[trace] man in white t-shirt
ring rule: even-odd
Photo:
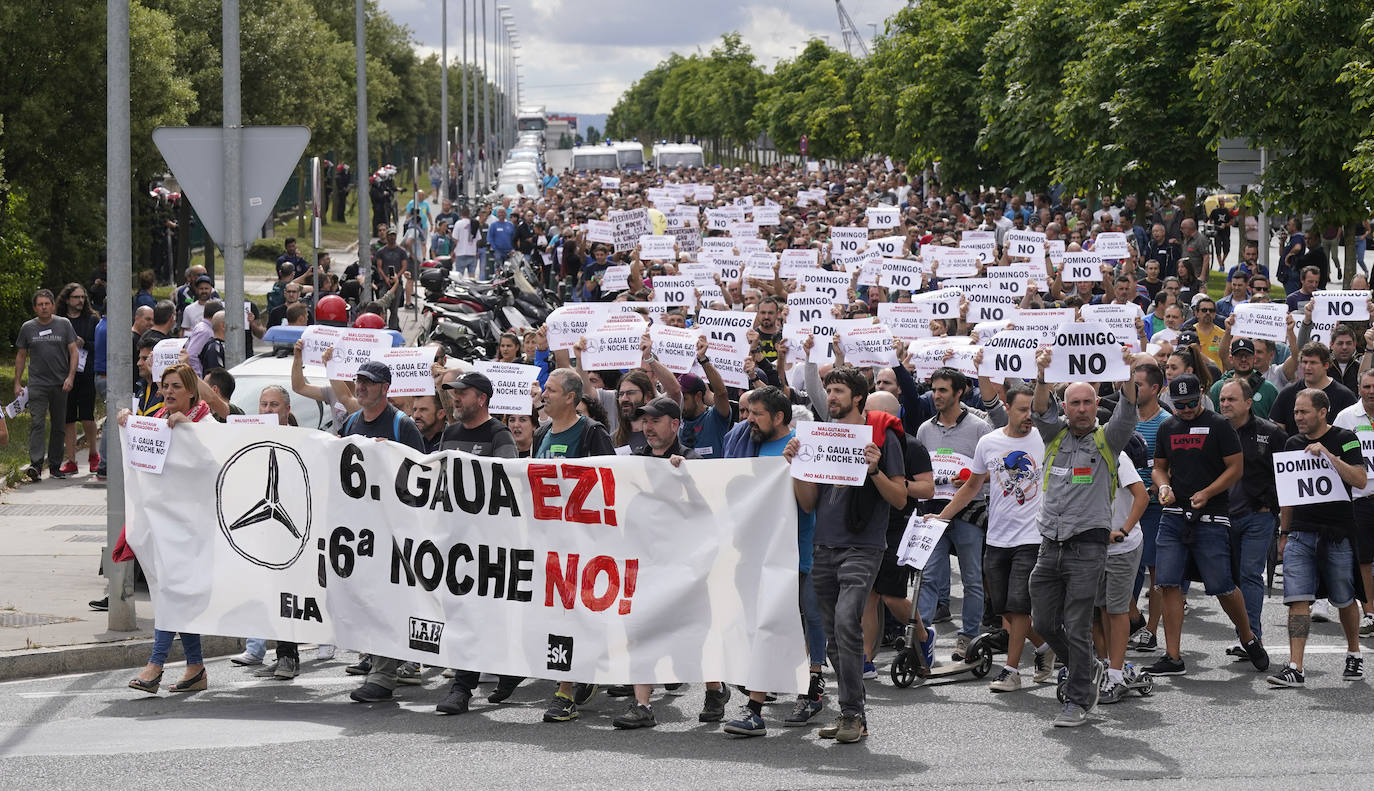
[[[1134,594],[1134,586],[1143,551],[1143,533],[1139,528],[1140,519],[1149,504],[1149,495],[1133,460],[1123,451],[1118,458],[1118,487],[1113,499],[1113,522],[1107,552],[1105,571],[1097,594],[1098,618],[1094,623],[1094,639],[1100,657],[1105,650],[1108,668],[1098,700],[1101,705],[1118,702],[1126,693],[1123,675],[1125,655],[1130,634],[1130,609]]]
[[[1041,499],[1041,482],[1045,450],[1042,438],[1034,431],[1030,413],[1034,391],[1022,384],[1006,391],[1007,426],[981,436],[969,464],[970,475],[938,517],[951,520],[988,484],[988,523],[983,570],[987,603],[1001,617],[1008,632],[1007,663],[988,689],[994,692],[1014,691],[1022,686],[1019,665],[1023,645],[1028,636],[1035,647],[1035,682],[1043,682],[1052,678],[1055,655],[1046,642],[1031,629],[1029,579],[1035,564],[1041,540],[1037,522]]]
[[[1374,543],[1374,481],[1363,488],[1351,490],[1355,526],[1354,543],[1365,597],[1361,604],[1363,609],[1359,629],[1360,637],[1374,636]],[[1359,401],[1339,412],[1332,425],[1357,433],[1367,466],[1374,455],[1374,405],[1374,369],[1368,369],[1360,377],[1358,387]]]
[[[460,208],[460,217],[454,225],[451,235],[453,239],[453,272],[465,274],[469,277],[475,277],[477,273],[478,259],[478,242],[481,232],[473,225],[470,206],[465,205]]]

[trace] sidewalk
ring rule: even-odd
[[[87,602],[105,597],[108,584],[98,572],[106,539],[106,487],[83,467],[81,472],[63,480],[44,479],[0,492],[0,652],[0,681],[53,674],[142,667],[151,652],[153,613],[147,592],[140,589],[136,597],[137,632],[112,632],[107,629],[107,614],[90,610]],[[206,636],[203,641],[205,656],[221,656],[241,651],[240,638]],[[412,342],[419,328],[410,311],[401,311],[402,331]],[[180,645],[177,641],[169,661],[180,661]]]

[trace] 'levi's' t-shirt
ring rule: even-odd
[[[1155,458],[1168,460],[1170,483],[1174,499],[1170,506],[1190,509],[1189,501],[1193,494],[1207,487],[1225,471],[1225,457],[1242,453],[1242,446],[1236,432],[1227,419],[1204,408],[1194,420],[1186,421],[1174,414],[1161,424],[1156,437]],[[1229,491],[1223,491],[1210,498],[1200,513],[1229,515]]]

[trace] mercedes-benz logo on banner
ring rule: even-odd
[[[308,543],[312,517],[312,504],[307,466],[296,449],[277,442],[267,441],[252,444],[239,450],[225,464],[218,477],[216,488],[217,514],[221,530],[234,550],[246,560],[263,567],[281,569],[290,567],[299,557]],[[250,495],[260,495],[256,501]]]

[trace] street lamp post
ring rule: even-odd
[[[460,150],[463,168],[462,197],[468,201],[471,191],[471,179],[473,167],[470,155],[470,145],[468,129],[469,108],[468,85],[469,66],[467,60],[467,34],[468,0],[462,0],[462,35],[463,43],[462,67],[460,76],[462,88],[461,135]]]
[[[447,8],[448,0],[442,0],[441,25],[442,29],[441,38],[441,113],[440,136],[441,146],[440,155],[442,170],[439,201],[440,205],[448,196],[449,149],[448,120],[448,68],[447,45]]]

